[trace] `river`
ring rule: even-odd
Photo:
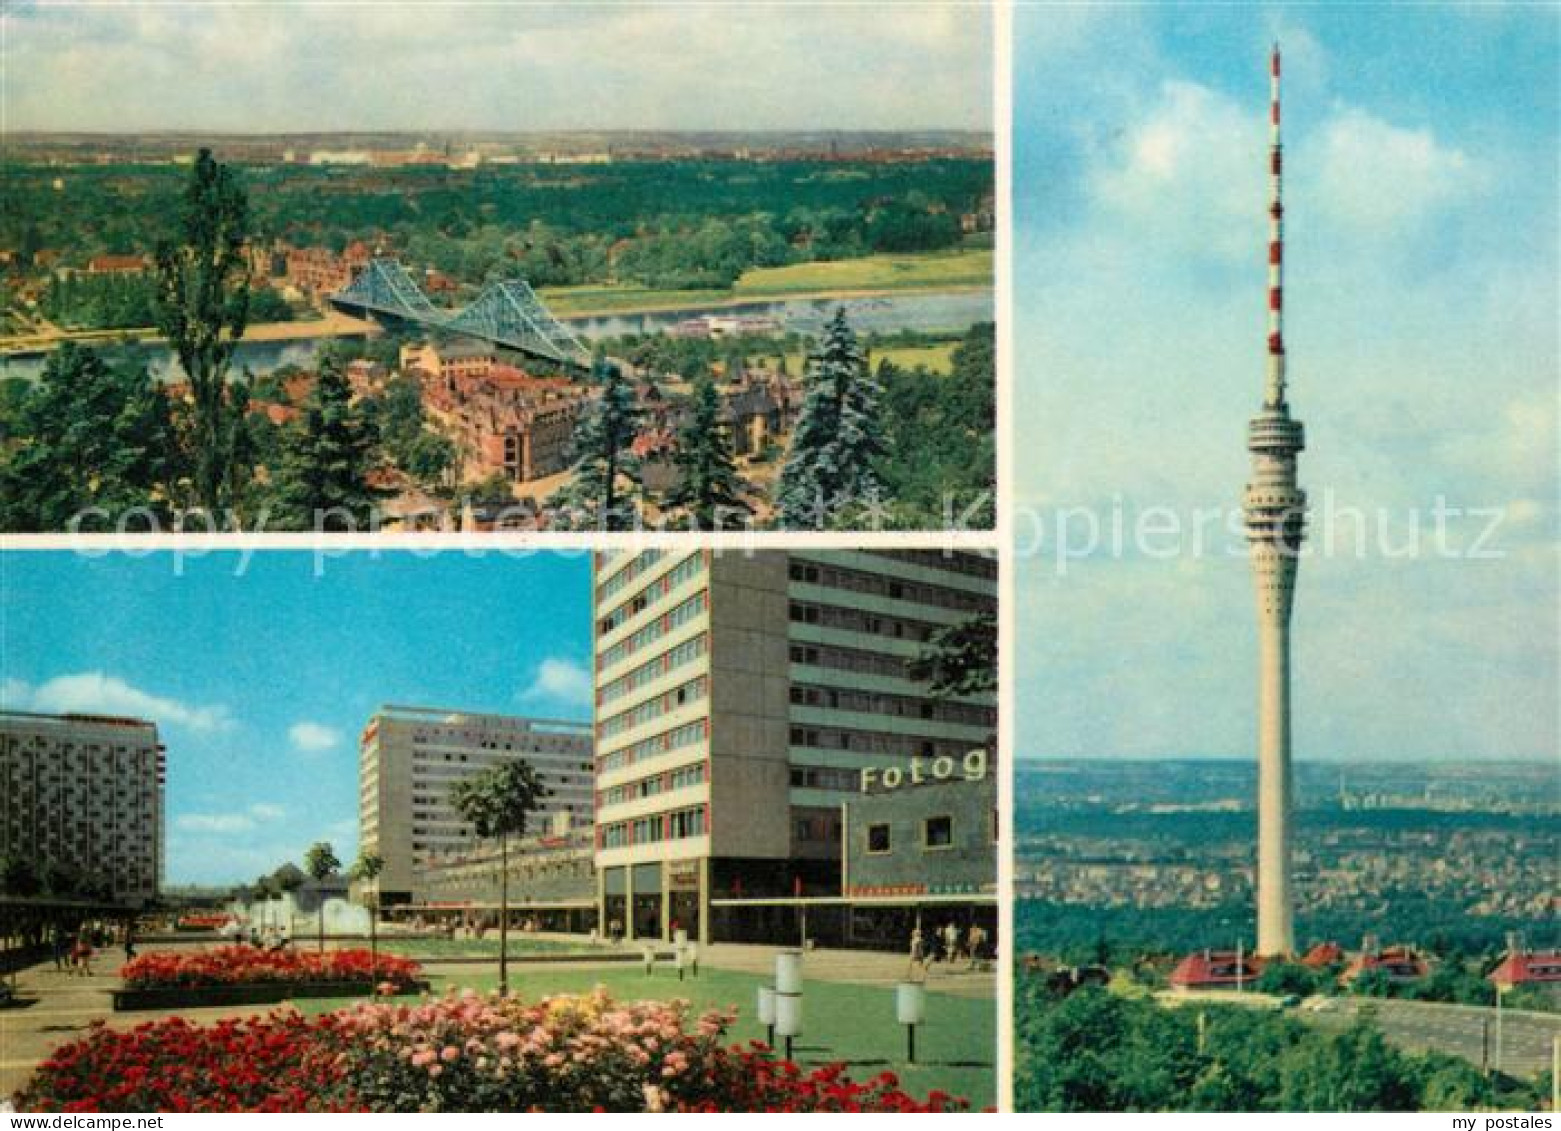
[[[645,313],[632,313],[559,319],[587,342],[634,333],[660,332],[683,320],[709,315],[744,315],[774,318],[788,331],[816,335],[836,309],[843,306],[853,327],[861,333],[890,333],[901,330],[925,331],[948,330],[960,331],[974,323],[994,319],[994,295],[989,290],[949,292],[910,292],[870,297],[764,300],[734,305],[691,307]],[[262,374],[291,364],[309,369],[319,346],[332,338],[323,336],[274,342],[241,342],[235,353],[234,370]],[[163,344],[99,346],[100,352],[113,357],[136,357],[160,380],[176,380],[180,375],[173,353]],[[0,357],[0,376],[35,379],[43,369],[44,357],[35,355]]]

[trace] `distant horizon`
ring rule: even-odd
[[[1506,765],[1545,767],[1553,764],[1553,758],[1516,756],[1496,758],[1466,755],[1419,756],[1363,758],[1310,758],[1298,756],[1293,759],[1294,765],[1352,766],[1465,766],[1472,769],[1486,769]],[[1078,762],[1126,764],[1149,764],[1173,762],[1218,762],[1257,765],[1256,753],[1250,756],[1214,754],[1121,755],[1101,754],[1086,755],[1068,754],[1025,754],[1016,756],[1015,764],[1051,762],[1055,763]]]

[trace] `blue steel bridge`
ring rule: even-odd
[[[526,281],[516,279],[489,284],[471,304],[458,311],[436,307],[397,259],[377,257],[345,288],[329,296],[330,303],[347,313],[426,326],[451,334],[487,341],[535,358],[578,368],[589,368],[591,355],[579,339],[550,313]]]

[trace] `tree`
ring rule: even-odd
[[[180,207],[177,241],[166,240],[158,247],[155,268],[157,325],[173,349],[190,384],[193,406],[194,491],[199,504],[216,513],[234,486],[231,459],[234,427],[241,421],[227,398],[226,377],[231,356],[247,325],[249,302],[248,274],[244,251],[248,230],[248,198],[231,169],[217,162],[204,147],[193,165]]]
[[[508,934],[508,842],[511,837],[523,835],[529,815],[535,811],[550,792],[527,761],[516,760],[501,763],[455,783],[450,787],[449,798],[452,805],[481,839],[498,839],[500,850],[500,993],[508,994],[507,938]]]
[[[377,880],[384,868],[384,859],[382,855],[364,850],[360,850],[359,856],[350,869],[350,878],[365,885],[372,885],[372,895],[370,907],[370,926],[371,976],[376,977],[378,972],[377,957],[377,921],[379,910],[379,894]]]
[[[302,413],[284,435],[282,456],[277,474],[277,500],[281,523],[289,528],[347,531],[366,529],[371,525],[373,510],[382,493],[367,482],[377,452],[377,437],[351,401],[351,388],[339,363],[332,359],[324,360]]]
[[[696,383],[692,408],[678,437],[672,458],[679,473],[677,485],[665,496],[664,505],[670,509],[683,510],[694,530],[718,530],[740,524],[740,516],[752,513],[752,507],[741,497],[742,482],[736,471],[730,440],[720,421],[720,399],[713,382],[705,375]]]
[[[0,527],[12,531],[64,531],[75,521],[84,521],[89,508],[100,508],[110,520],[138,507],[165,514],[172,480],[177,477],[176,438],[168,400],[141,366],[108,366],[96,352],[66,342],[48,358],[38,383],[21,397],[14,413],[14,430],[0,459]]]
[[[22,856],[8,856],[0,860],[0,890],[9,896],[30,897],[38,895],[43,887],[43,879],[34,861]]]
[[[785,527],[823,527],[830,511],[849,504],[873,503],[883,495],[883,485],[875,465],[885,453],[881,415],[882,389],[866,367],[864,355],[841,306],[829,324],[821,343],[809,356],[806,375],[807,389],[776,494],[779,523]]]
[[[956,624],[938,628],[931,635],[926,646],[919,654],[907,661],[906,670],[910,678],[926,683],[935,699],[995,693],[997,686],[997,622],[995,613],[982,612]]]
[[[342,865],[329,842],[316,842],[306,851],[304,865],[306,871],[315,881],[318,887],[326,879],[339,871]],[[317,914],[318,940],[318,949],[323,953],[324,941],[325,895],[320,889]]]
[[[573,437],[573,473],[571,482],[548,501],[564,526],[610,530],[628,530],[633,511],[622,492],[640,485],[640,465],[630,449],[638,433],[640,414],[634,392],[618,366],[598,360],[596,374],[601,383],[600,393],[582,415]]]

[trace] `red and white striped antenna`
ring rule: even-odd
[[[1283,225],[1281,115],[1281,60],[1279,47],[1275,42],[1271,56],[1270,162],[1268,316],[1268,359],[1265,404],[1276,407],[1285,404],[1285,350],[1283,336]]]

